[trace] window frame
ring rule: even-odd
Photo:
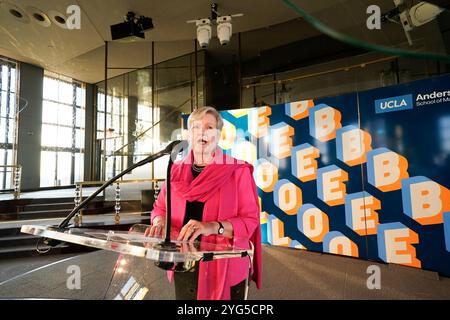
[[[86,85],[82,82],[46,71],[45,70],[43,81],[43,113],[41,121],[42,131],[44,131],[44,126],[53,126],[57,129],[62,128],[71,130],[71,140],[70,147],[58,145],[58,140],[56,137],[54,144],[43,142],[44,137],[41,137],[41,158],[44,152],[55,152],[53,179],[53,185],[43,185],[43,180],[41,176],[40,187],[46,187],[70,185],[74,185],[76,173],[75,171],[76,167],[75,162],[77,157],[80,162],[78,165],[80,172],[84,172],[85,142],[85,131],[86,103],[85,99],[86,95]],[[58,86],[58,94],[59,96],[61,83],[67,84],[71,85],[72,101],[71,105],[58,96],[58,101],[47,97],[45,83],[47,79],[51,79],[56,81]],[[53,104],[58,109],[54,110],[59,114],[59,108],[63,106],[71,108],[71,124],[60,123],[57,115],[56,123],[45,120],[44,109],[44,104],[47,102]],[[64,183],[58,184],[60,178],[58,164],[58,155],[61,153],[71,153],[70,176],[69,184]],[[81,133],[82,137],[78,147],[77,145],[77,133]],[[81,97],[78,96],[79,90],[82,90]],[[43,169],[41,162],[41,173]]]

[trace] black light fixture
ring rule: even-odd
[[[119,23],[120,24],[111,25],[110,30],[111,28],[112,41],[117,40],[121,42],[133,42],[140,39],[145,39],[145,31],[149,30],[154,28],[151,18],[142,16],[138,17],[136,15],[134,12],[128,12],[125,18],[125,22]]]

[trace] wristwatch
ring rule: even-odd
[[[222,235],[224,232],[225,231],[223,226],[221,222],[219,221],[217,221],[219,225],[218,231],[218,235]]]

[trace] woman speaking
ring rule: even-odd
[[[251,268],[251,279],[256,282],[257,288],[261,287],[261,238],[258,197],[255,183],[252,176],[253,166],[244,161],[240,161],[221,152],[217,145],[221,135],[223,120],[217,110],[211,107],[201,107],[193,112],[188,119],[189,139],[191,150],[183,160],[174,162],[171,173],[171,189],[172,223],[173,229],[179,231],[178,240],[191,242],[195,240],[208,241],[218,235],[228,238],[245,239],[252,241],[254,248],[253,264]],[[190,272],[174,273],[176,299],[219,299],[224,300],[244,298],[246,280],[249,276],[248,257],[213,260],[209,262],[201,262]],[[166,201],[166,189],[164,184],[154,206],[151,216],[151,226],[146,232],[150,237],[161,236],[165,229]]]

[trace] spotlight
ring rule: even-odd
[[[410,45],[413,45],[413,41],[411,37],[410,32],[416,28],[421,26],[435,19],[439,14],[445,10],[445,9],[433,4],[423,1],[420,2],[413,6],[409,1],[407,4],[406,0],[394,0],[395,8],[386,13],[382,15],[382,22],[389,21],[399,24],[403,27],[407,40]]]
[[[236,14],[230,15],[220,16],[217,10],[218,6],[216,3],[211,3],[211,17],[195,20],[190,20],[186,23],[196,23],[197,29],[197,39],[201,48],[206,48],[208,45],[211,38],[212,32],[212,25],[215,24],[217,25],[217,35],[219,39],[221,45],[227,45],[230,41],[232,34],[232,26],[231,22],[233,17],[239,17],[244,15],[242,14]]]
[[[146,17],[142,16],[138,18],[134,12],[128,12],[125,18],[125,22],[117,24],[110,26],[112,38],[112,40],[118,40],[121,42],[133,42],[140,39],[145,39],[145,31],[154,28],[151,18]]]
[[[212,30],[211,25],[211,21],[212,20],[204,18],[206,19],[197,20],[196,22],[197,30],[197,39],[199,43],[199,44],[202,48],[206,48],[208,45],[211,38]]]
[[[231,16],[223,16],[217,18],[217,35],[219,39],[221,45],[227,45],[229,42],[232,35],[232,27],[231,20],[232,20]]]

